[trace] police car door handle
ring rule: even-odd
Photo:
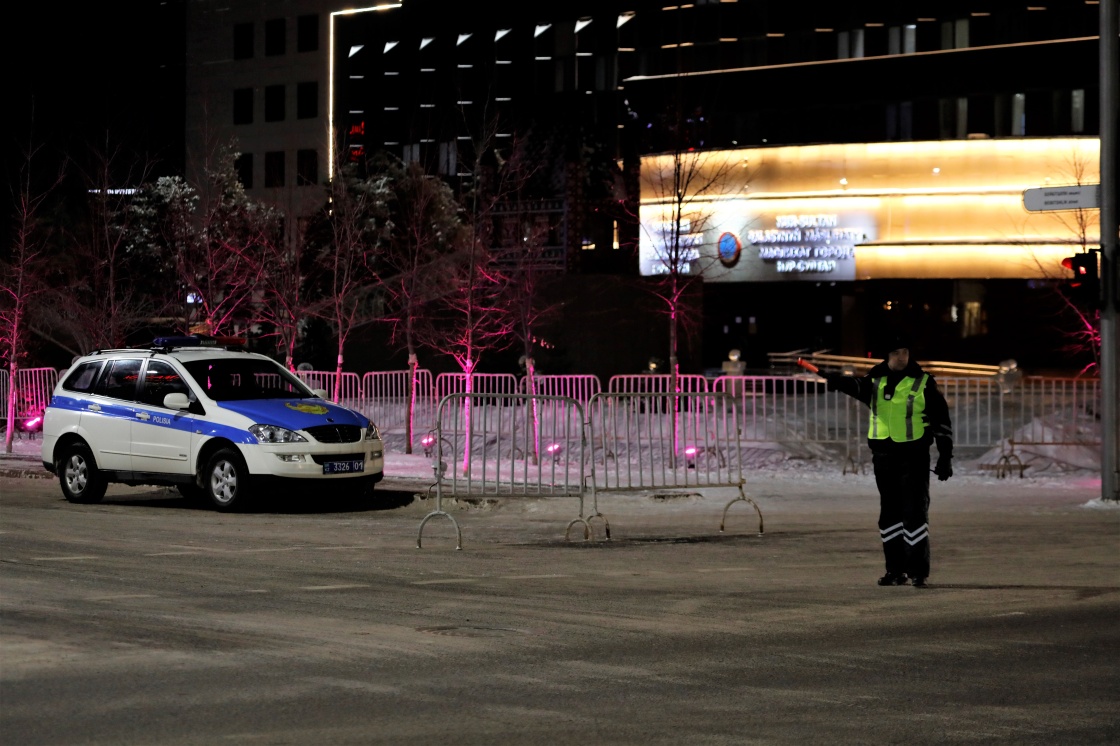
[[[92,404],[87,405],[87,410],[98,412],[101,411],[100,405],[95,403],[90,403]]]
[[[150,415],[145,412],[136,412],[136,417],[140,419],[145,421],[150,419]]]

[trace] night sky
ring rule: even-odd
[[[103,144],[107,138],[129,149],[159,159],[161,172],[177,173],[181,170],[183,130],[183,0],[125,0],[117,2],[59,3],[39,2],[15,11],[5,26],[5,95],[9,135],[4,149],[9,174],[20,149],[25,147],[33,124],[35,137],[52,157],[65,151],[75,158],[92,143]]]

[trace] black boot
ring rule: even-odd
[[[906,585],[908,582],[908,576],[904,573],[900,573],[888,572],[876,582],[881,586],[891,586]]]
[[[917,588],[922,588],[927,587],[927,577],[913,577],[913,586]]]

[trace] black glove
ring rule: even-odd
[[[934,471],[937,476],[939,481],[946,481],[953,476],[952,461],[952,457],[947,455],[939,455]]]
[[[835,372],[820,373],[825,378],[827,391],[834,391],[838,390],[840,381],[843,377],[843,375]]]

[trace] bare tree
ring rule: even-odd
[[[314,313],[315,299],[309,286],[313,272],[314,255],[307,241],[306,231],[301,221],[292,240],[285,240],[281,215],[277,213],[260,234],[257,250],[250,255],[261,265],[253,273],[261,279],[254,305],[254,320],[267,329],[262,336],[275,338],[278,350],[289,370],[295,370],[294,356],[303,325]]]
[[[1090,303],[1085,303],[1068,290],[1066,283],[1070,277],[1056,275],[1052,264],[1045,263],[1037,256],[1032,256],[1033,261],[1041,275],[1055,282],[1058,287],[1055,292],[1061,300],[1063,310],[1074,316],[1076,327],[1071,330],[1065,328],[1065,321],[1060,322],[1062,326],[1061,333],[1068,342],[1062,346],[1062,351],[1072,357],[1089,353],[1091,361],[1082,368],[1082,375],[1099,367],[1100,357],[1100,312]],[[1099,212],[1095,209],[1076,208],[1078,209],[1047,212],[1046,216],[1057,223],[1066,234],[1072,237],[1083,254],[1094,251],[1092,247],[1099,242]],[[1075,148],[1069,156],[1060,177],[1077,185],[1091,184],[1096,175],[1093,163]],[[1010,239],[1017,243],[1031,243],[1033,239],[1021,236]]]
[[[409,370],[408,396],[409,400],[406,424],[406,453],[412,452],[418,354],[422,339],[432,339],[428,310],[453,287],[451,255],[462,242],[464,228],[460,208],[447,184],[437,177],[427,174],[417,163],[403,164],[394,160],[380,165],[390,175],[393,198],[390,205],[392,229],[385,250],[379,255],[375,268],[378,284],[386,302],[386,320],[391,324],[393,339],[407,351]]]
[[[204,182],[196,188],[179,177],[163,177],[143,187],[131,206],[138,218],[132,236],[136,245],[172,258],[180,290],[178,297],[185,331],[219,334],[235,332],[249,321],[263,265],[254,254],[269,240],[277,217],[273,209],[248,198],[234,168],[235,150],[223,147],[205,172]]]
[[[91,152],[91,165],[81,170],[82,193],[76,201],[76,216],[69,222],[63,255],[57,264],[52,291],[44,295],[34,330],[75,355],[84,354],[93,349],[124,346],[129,334],[141,327],[166,306],[159,275],[162,263],[158,258],[129,244],[135,215],[129,208],[134,186],[145,182],[152,165],[150,161],[125,155],[120,147],[108,143],[102,148]]]
[[[1077,320],[1077,329],[1069,334],[1071,341],[1066,352],[1080,353],[1089,350],[1093,361],[1083,369],[1082,374],[1100,365],[1100,310],[1081,304],[1066,294],[1061,294],[1065,305]],[[1050,217],[1058,222],[1071,235],[1075,237],[1083,253],[1093,251],[1091,247],[1099,244],[1100,224],[1099,210],[1079,208],[1071,211],[1059,211],[1048,213]],[[1066,175],[1077,185],[1083,185],[1100,179],[1092,163],[1079,151],[1074,151],[1068,159]]]
[[[11,453],[19,398],[17,382],[20,364],[26,353],[26,340],[29,332],[28,313],[36,298],[48,289],[43,279],[47,269],[48,251],[56,234],[45,215],[54,192],[63,180],[64,171],[62,167],[41,185],[35,167],[35,160],[42,146],[30,144],[22,153],[18,184],[13,185],[14,229],[6,260],[0,262],[0,353],[7,361],[10,376],[6,406],[7,413],[4,440],[5,452]]]
[[[315,260],[322,300],[313,307],[313,312],[332,326],[337,337],[337,357],[333,400],[339,401],[345,346],[352,329],[378,315],[371,267],[384,247],[388,230],[387,207],[391,195],[389,178],[381,173],[359,179],[352,166],[339,167],[328,189],[329,205],[319,224],[314,241],[316,256]]]
[[[506,279],[495,260],[492,244],[492,209],[497,199],[491,168],[484,168],[483,157],[491,153],[495,127],[492,122],[473,143],[472,185],[463,202],[468,205],[468,228],[453,261],[448,264],[448,290],[433,307],[431,331],[425,340],[426,344],[452,357],[465,375],[465,394],[473,393],[475,375],[479,361],[486,352],[504,349],[511,341],[511,324],[504,292]],[[463,457],[463,472],[468,473],[470,466],[470,439],[468,435]],[[464,428],[470,434],[471,410],[469,396],[464,407]]]
[[[652,205],[655,216],[652,221],[642,221],[642,228],[655,253],[657,274],[652,282],[651,291],[662,303],[662,312],[668,323],[670,388],[674,394],[680,391],[678,350],[681,331],[690,331],[696,324],[691,307],[683,301],[696,283],[702,282],[704,270],[719,260],[715,250],[704,251],[706,235],[710,232],[713,212],[708,203],[724,194],[731,166],[728,161],[710,152],[694,150],[683,143],[670,152],[651,160],[642,173],[642,191],[644,200]],[[674,395],[672,399],[673,427],[675,433],[679,403]]]
[[[510,320],[510,333],[521,346],[533,430],[531,463],[538,464],[540,451],[538,402],[536,398],[536,356],[541,324],[558,311],[560,304],[543,304],[541,290],[549,278],[546,268],[546,253],[550,229],[547,216],[537,209],[539,205],[533,198],[532,181],[540,170],[541,161],[535,157],[527,138],[517,137],[496,169],[498,185],[495,191],[499,201],[492,209],[498,234],[496,251],[499,263],[506,273],[506,311]]]

